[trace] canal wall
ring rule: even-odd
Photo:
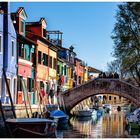
[[[15,105],[14,108],[16,115],[17,118],[27,118],[27,114],[25,105]],[[3,105],[3,108],[5,119],[12,118],[13,118],[13,114],[12,109],[10,105]],[[43,109],[43,105],[39,107],[38,105],[32,105],[31,108],[32,108],[32,112],[37,112],[35,111],[41,112],[40,109],[40,107],[42,111]],[[4,124],[1,112],[0,110],[0,125],[2,125],[3,127]],[[31,112],[29,107],[28,105],[27,110],[28,111],[30,118],[31,116]]]

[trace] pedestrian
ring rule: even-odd
[[[106,78],[106,75],[104,71],[103,74],[103,78]]]
[[[119,76],[117,72],[114,73],[114,78],[119,78]]]
[[[99,77],[98,75],[99,78],[103,78],[103,72],[99,73]]]
[[[113,78],[113,73],[110,72],[108,78]]]
[[[41,94],[42,100],[41,100],[44,105],[44,98],[46,93],[45,92],[44,87],[42,87],[41,90]]]
[[[54,90],[52,89],[51,88],[49,94],[50,104],[51,104],[55,103],[53,101],[54,94]]]

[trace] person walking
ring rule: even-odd
[[[42,97],[41,101],[44,106],[44,99],[46,94],[43,86],[41,89],[41,97]]]

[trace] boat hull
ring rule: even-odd
[[[51,121],[46,119],[30,118],[26,118],[28,119],[10,119],[6,120],[7,125],[8,125],[13,137],[26,138],[32,138],[36,137],[40,138],[45,137],[55,137],[56,124],[55,121]]]

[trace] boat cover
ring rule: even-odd
[[[63,111],[59,110],[54,110],[50,112],[50,116],[56,117],[55,116],[67,117],[67,116]]]
[[[140,116],[140,108],[137,109],[133,112],[135,116],[136,115],[137,117]]]

